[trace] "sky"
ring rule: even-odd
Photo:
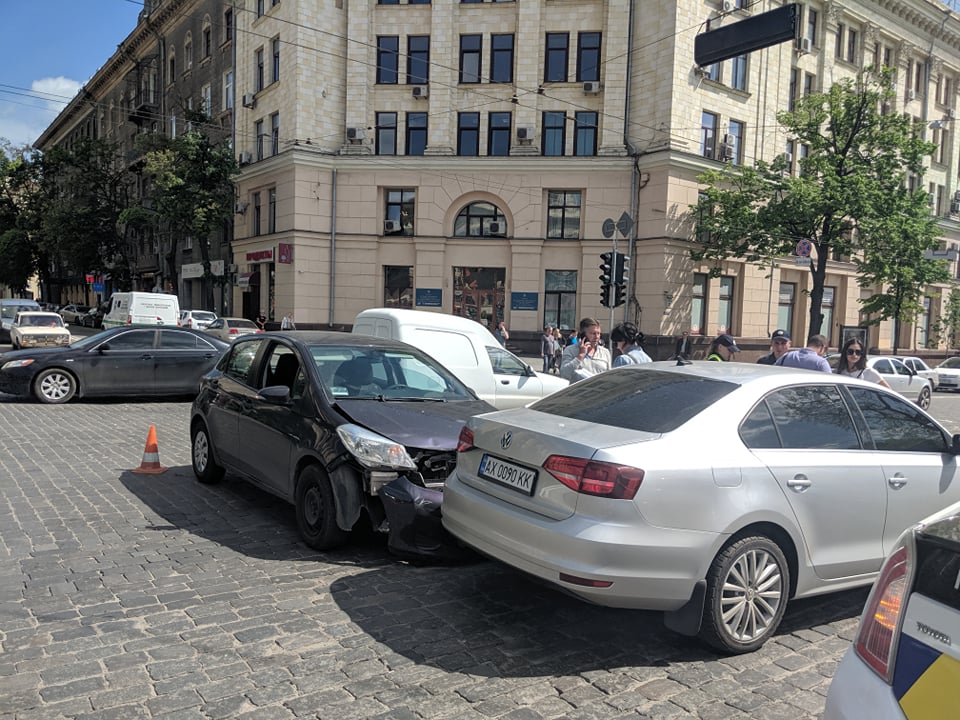
[[[5,29],[0,40],[0,138],[5,138],[15,145],[30,144],[36,140],[63,107],[112,55],[118,46],[134,28],[143,5],[141,0],[0,0],[0,15]]]

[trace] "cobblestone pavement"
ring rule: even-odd
[[[779,635],[758,653],[724,658],[665,629],[658,614],[597,608],[555,592],[487,560],[458,566],[417,566],[391,558],[378,537],[341,552],[318,554],[298,542],[292,508],[236,479],[209,488],[194,481],[190,469],[186,403],[77,403],[56,407],[0,400],[0,718],[309,718],[478,719],[537,720],[541,718],[669,718],[795,720],[819,717],[830,678],[852,635],[867,591],[849,592],[791,605]],[[136,475],[150,424],[157,427],[161,463],[171,468],[163,475]]]

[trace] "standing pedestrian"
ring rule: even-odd
[[[543,334],[541,338],[541,355],[543,362],[543,368],[542,372],[546,373],[550,371],[553,363],[555,343],[552,325],[547,324],[544,328]]]
[[[827,337],[819,334],[809,336],[805,347],[787,352],[776,361],[774,365],[820,371],[830,373],[832,371],[825,357],[828,345]]]
[[[740,348],[736,344],[734,338],[728,334],[720,334],[711,344],[708,353],[707,360],[712,361],[725,362],[732,361],[734,354],[740,352]]]
[[[260,331],[264,331],[266,328],[266,317],[262,312],[258,314],[258,315],[254,321]]]
[[[561,363],[562,354],[565,343],[560,329],[558,327],[554,329],[554,336],[555,346],[554,357],[551,368],[554,373],[559,375]]]
[[[890,386],[875,369],[866,366],[867,353],[861,341],[856,337],[850,337],[843,345],[837,369],[837,374],[858,378],[890,388]]]
[[[503,321],[500,321],[497,326],[494,333],[501,346],[506,347],[506,341],[509,340],[509,334]]]
[[[757,364],[773,365],[787,352],[791,350],[791,336],[786,330],[778,329],[771,334],[770,354],[761,357],[757,360]]]
[[[611,341],[620,353],[613,361],[612,367],[619,367],[627,365],[653,362],[641,347],[644,336],[633,323],[623,322],[615,327],[611,332]]]
[[[610,351],[602,345],[600,321],[590,317],[580,320],[580,331],[577,344],[568,346],[563,352],[560,372],[562,377],[572,383],[609,370],[611,366],[611,358]]]
[[[674,359],[683,360],[689,359],[691,347],[688,331],[683,331],[680,338],[676,340]]]
[[[296,330],[296,326],[293,317],[293,312],[291,311],[284,315],[281,322],[281,330]]]

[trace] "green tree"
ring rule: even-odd
[[[35,185],[33,181],[29,147],[14,145],[4,138],[0,138],[0,259],[0,284],[6,285],[18,296],[25,292],[29,281],[37,272],[39,265],[39,251],[36,241],[30,234],[25,212]]]
[[[882,111],[893,95],[890,69],[875,74],[869,70],[855,78],[839,80],[826,93],[810,94],[798,100],[794,111],[778,113],[778,120],[796,147],[807,147],[806,156],[799,159],[799,174],[792,175],[783,156],[771,164],[759,161],[751,168],[728,165],[702,174],[698,179],[704,186],[700,201],[690,209],[699,245],[690,252],[693,260],[717,263],[710,273],[719,276],[721,260],[738,258],[765,266],[794,251],[799,240],[809,239],[814,249],[808,265],[812,276],[809,311],[809,334],[820,333],[823,319],[821,307],[828,260],[834,254],[854,256],[861,252],[870,263],[880,253],[871,246],[885,237],[879,223],[888,214],[913,218],[906,228],[911,230],[919,226],[918,212],[930,213],[924,204],[926,192],[905,192],[907,175],[920,176],[924,158],[934,150],[907,116]],[[904,266],[917,267],[930,238],[926,235],[902,248],[912,254],[898,259]],[[914,282],[924,273],[915,273]]]
[[[960,343],[960,288],[954,283],[942,314],[936,324],[935,331],[940,339],[944,340],[949,348],[956,349]]]
[[[150,179],[149,208],[141,208],[137,218],[141,221],[151,215],[158,230],[166,232],[171,240],[165,251],[166,275],[176,286],[176,253],[185,238],[190,237],[199,249],[204,271],[204,301],[209,308],[213,303],[213,287],[210,269],[209,236],[223,227],[233,214],[234,190],[232,179],[237,170],[232,148],[227,141],[215,142],[199,129],[194,129],[173,139],[162,137],[149,138],[144,159],[146,176]],[[205,128],[206,117],[201,115],[194,118],[198,128]]]

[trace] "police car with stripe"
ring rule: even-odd
[[[960,717],[960,503],[927,518],[905,532],[887,559],[867,601],[854,644],[846,653],[835,675],[828,693],[823,720],[947,719]]]

